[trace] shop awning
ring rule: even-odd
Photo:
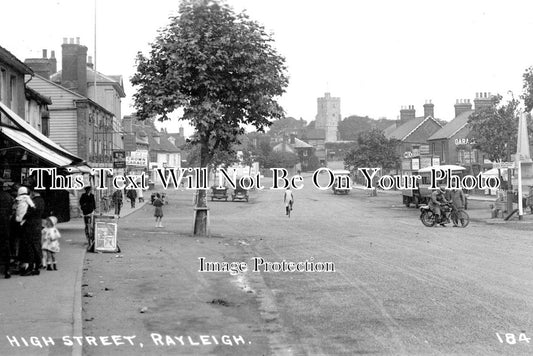
[[[0,126],[0,132],[34,155],[57,167],[76,166],[83,164],[83,160],[63,148],[51,140],[26,122],[4,104],[0,102],[0,110],[2,114],[6,115],[12,125],[6,126]]]

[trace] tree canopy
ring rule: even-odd
[[[400,161],[400,158],[396,152],[397,141],[393,139],[387,139],[381,130],[376,128],[360,133],[357,138],[356,145],[346,155],[344,161],[345,167],[351,170],[365,167],[369,168],[380,167],[384,169],[393,169],[397,168]]]
[[[283,110],[276,100],[284,91],[288,83],[284,58],[278,54],[272,45],[273,39],[257,22],[253,21],[244,13],[236,13],[227,5],[218,1],[206,0],[186,0],[181,3],[178,15],[171,18],[170,24],[162,29],[153,43],[148,57],[138,52],[137,59],[137,71],[131,80],[137,91],[134,95],[135,108],[140,119],[156,116],[161,120],[168,120],[170,114],[181,108],[184,112],[180,119],[190,121],[197,131],[191,142],[201,144],[203,148],[201,166],[206,166],[217,151],[230,151],[238,136],[244,132],[243,125],[253,125],[260,131],[270,125],[270,120],[283,117]]]
[[[244,13],[236,13],[224,2],[213,0],[182,0],[177,15],[170,18],[170,23],[159,32],[147,56],[139,52],[136,59],[137,70],[131,81],[136,90],[133,102],[140,120],[155,116],[160,120],[169,120],[169,115],[182,108],[183,114],[179,119],[189,121],[196,131],[190,142],[200,147],[200,167],[206,167],[215,159],[226,160],[230,158],[239,136],[243,134],[245,125],[251,125],[260,131],[269,126],[272,119],[285,117],[283,110],[276,99],[283,94],[288,83],[284,58],[278,54],[273,45],[273,39],[260,24],[252,20]],[[207,231],[206,191],[200,188],[196,201],[194,234],[205,235]]]
[[[471,129],[471,135],[475,140],[476,144],[475,147],[486,153],[491,161],[505,161],[510,159],[510,154],[514,154],[516,151],[518,124],[518,114],[517,110],[519,103],[517,100],[513,99],[504,104],[501,101],[503,96],[499,95],[494,98],[493,105],[476,111],[469,117],[468,122]]]
[[[355,141],[361,132],[367,131],[376,128],[382,130],[396,122],[394,121],[385,119],[375,120],[371,118],[353,115],[346,118],[339,122],[338,128],[340,135],[341,140],[351,141]]]

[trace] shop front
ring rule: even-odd
[[[66,177],[75,174],[89,173],[90,169],[80,158],[72,154],[55,143],[26,122],[0,101],[0,114],[1,118],[0,129],[0,180],[3,189],[15,193],[20,185],[25,185],[32,188],[36,185],[37,179],[36,172],[30,172],[36,168],[55,168],[58,176]],[[45,214],[56,216],[60,222],[70,220],[69,191],[65,189],[51,189],[51,177],[47,174],[43,174],[44,189],[38,191],[46,202]]]

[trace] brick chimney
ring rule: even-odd
[[[92,60],[92,56],[88,56],[87,67],[88,67],[92,69],[94,68],[94,65]]]
[[[37,74],[47,79],[49,79],[51,75],[56,72],[57,64],[54,51],[52,51],[52,57],[48,58],[46,49],[42,49],[42,58],[28,58],[23,62],[28,66]]]
[[[403,124],[408,121],[415,118],[415,110],[413,105],[408,105],[410,106],[403,106],[400,111],[400,125]]]
[[[180,137],[184,137],[184,128],[181,126],[180,125],[179,131],[179,135]]]
[[[454,104],[455,110],[455,117],[459,116],[463,112],[472,110],[472,105],[470,101],[470,99],[457,99],[456,102],[455,106]]]
[[[84,96],[87,96],[87,47],[83,46],[79,44],[79,36],[75,44],[73,38],[70,39],[70,43],[67,42],[65,37],[62,46],[62,66],[61,85],[75,91]]]
[[[431,100],[426,100],[426,102],[423,106],[424,110],[424,116],[426,119],[429,115],[430,116],[434,118],[434,104],[432,104]]]
[[[474,100],[474,105],[475,111],[478,111],[486,108],[490,108],[493,103],[493,97],[491,93],[485,92],[479,92],[481,93],[476,93],[476,97]]]

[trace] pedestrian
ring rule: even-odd
[[[115,210],[115,215],[116,215],[120,216],[121,206],[122,208],[123,196],[122,191],[119,189],[114,192],[112,196],[112,200],[114,204]]]
[[[156,222],[155,227],[163,227],[162,223],[163,211],[163,207],[164,203],[159,193],[156,193],[156,196],[154,200],[153,205],[155,206],[154,217],[155,215],[155,220]]]
[[[464,210],[466,199],[462,189],[452,189],[449,195],[448,200],[452,202],[453,207],[456,211],[460,211]],[[457,213],[456,215],[455,213],[453,220],[453,225],[454,227],[458,227]]]
[[[12,211],[13,199],[9,193],[3,190],[3,182],[0,182],[0,253],[0,263],[4,268],[4,277],[7,279],[11,277],[9,268],[10,266],[11,252],[10,239],[11,235],[10,222]]]
[[[59,244],[59,240],[61,236],[56,226],[57,222],[57,218],[53,216],[49,216],[45,221],[45,226],[42,232],[42,249],[45,253],[46,257],[46,270],[53,270],[57,271],[57,266],[55,256],[60,250]]]
[[[129,200],[130,198],[131,208],[135,208],[135,204],[137,196],[136,190],[134,189],[129,189],[126,194]]]
[[[17,214],[16,220],[21,226],[21,232],[20,259],[22,263],[21,276],[40,275],[39,269],[42,262],[41,230],[42,228],[42,216],[45,204],[43,198],[35,191],[33,198],[23,197],[30,194],[28,188],[23,186],[18,189],[17,204]],[[18,214],[20,209],[18,205],[24,201],[28,204],[25,215],[19,220]]]
[[[140,203],[144,202],[143,191],[143,189],[141,188],[137,188],[136,191],[138,199],[139,204]]]
[[[79,201],[83,216],[85,228],[85,234],[88,241],[92,238],[91,234],[92,228],[92,217],[94,212],[96,208],[96,204],[94,195],[92,192],[92,186],[87,186]]]
[[[292,190],[291,191],[290,186],[287,186],[286,190],[284,194],[284,202],[286,211],[286,215],[289,215],[290,217],[290,212],[292,209],[293,204],[294,202],[294,198]]]

